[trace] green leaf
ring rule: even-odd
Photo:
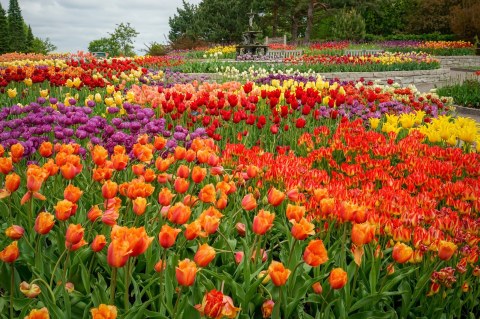
[[[349,315],[348,319],[362,319],[366,318],[371,319],[388,319],[397,318],[396,312],[392,311],[385,312],[381,311],[364,311],[366,312],[362,312],[351,315]]]
[[[354,312],[356,310],[360,309],[364,307],[373,307],[373,305],[377,304],[379,300],[386,297],[396,295],[402,294],[407,291],[396,291],[394,292],[387,292],[379,293],[372,295],[370,295],[361,299],[354,303],[350,309],[350,313]]]

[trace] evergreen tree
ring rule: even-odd
[[[32,47],[34,39],[34,36],[32,32],[31,26],[29,24],[26,36],[26,52],[32,52]]]
[[[9,35],[8,28],[8,24],[7,20],[6,13],[1,4],[0,2],[0,54],[3,54],[9,51],[8,38],[8,33]]]
[[[9,4],[8,15],[8,22],[9,44],[9,51],[25,52],[26,48],[26,37],[24,28],[24,24],[19,5],[17,0],[10,0]]]

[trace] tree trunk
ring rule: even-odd
[[[307,43],[307,45],[310,41],[311,33],[313,28],[314,10],[314,4],[315,0],[309,0],[307,12],[307,21],[305,35],[305,43]]]
[[[297,43],[298,37],[298,33],[299,25],[298,20],[295,15],[292,15],[292,23],[291,27],[292,41],[295,46]]]
[[[278,20],[278,5],[277,1],[274,2],[273,11],[273,16],[272,33],[272,37],[276,37],[277,36]]]

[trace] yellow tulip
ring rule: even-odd
[[[43,89],[45,90],[40,90],[40,96],[44,98],[47,98],[48,96],[48,89]]]
[[[378,118],[369,118],[370,125],[372,129],[376,130],[380,122],[380,119]]]
[[[113,98],[109,97],[110,98],[105,98],[104,103],[105,101],[105,103],[108,107],[113,106],[115,106],[115,102]]]
[[[7,92],[8,96],[13,99],[14,98],[17,96],[17,92],[16,88],[12,88],[14,89],[8,89]]]
[[[31,86],[32,84],[32,79],[31,78],[27,78],[23,81],[27,86]]]
[[[102,100],[102,96],[98,93],[96,93],[95,96],[95,101],[96,103],[100,103]]]

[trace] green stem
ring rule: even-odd
[[[63,256],[68,250],[66,248],[60,256],[57,262],[54,267],[50,281],[50,288],[53,284],[54,276],[55,276],[55,272]]]
[[[291,259],[292,261],[293,251],[297,242],[297,238],[296,240],[295,238],[289,253],[289,257],[287,265],[287,267],[290,267]]]
[[[177,299],[175,303],[173,314],[174,314],[173,318],[177,318],[177,310],[179,302],[181,296],[182,288],[184,287],[179,287],[177,295]]]
[[[13,305],[14,287],[14,273],[15,267],[14,269],[14,264],[12,261],[11,266],[11,270],[10,295],[10,319],[14,319],[14,310]]]
[[[118,270],[115,266],[112,270],[111,280],[110,285],[110,305],[114,305],[115,297],[115,293],[117,277],[117,272]]]
[[[161,260],[162,262],[160,274],[160,279],[159,283],[160,289],[160,296],[164,297],[163,296],[163,283],[164,273],[166,270],[167,269],[163,270],[163,268],[165,264],[165,262],[167,251],[166,249],[163,249]],[[161,298],[159,304],[159,312],[162,307],[163,298]]]
[[[30,204],[28,214],[28,220],[29,230],[33,229],[32,221],[33,215],[33,204],[34,206],[33,199],[33,194],[31,199],[30,197]]]
[[[39,282],[43,283],[49,292],[50,295],[52,299],[54,304],[56,304],[56,299],[54,294],[51,288],[46,281],[41,278],[38,278],[34,280],[29,284],[33,285],[32,284],[38,281]]]
[[[217,231],[221,237],[225,240],[225,242],[227,245],[229,249],[233,256],[235,256],[235,253],[233,249],[230,245],[227,239],[223,233],[219,230],[217,230]]]
[[[129,307],[129,293],[130,277],[131,269],[134,262],[134,259],[127,261],[127,265],[125,273],[125,284],[124,303],[125,311],[128,311]]]

